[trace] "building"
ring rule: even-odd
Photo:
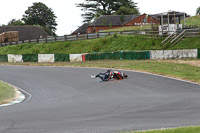
[[[87,34],[87,29],[90,24],[88,23],[86,23],[84,24],[77,29],[72,33],[72,35],[85,34]]]
[[[165,34],[175,34],[173,33],[177,31],[177,30],[181,30],[181,29],[185,28],[185,18],[190,16],[183,12],[172,11],[168,11],[170,12],[158,13],[160,14],[155,14],[154,17],[158,18],[160,20],[159,33],[160,35]],[[182,23],[180,22],[183,21]]]
[[[159,24],[160,22],[161,21],[157,18],[150,15],[144,14],[142,15],[123,15],[125,16],[117,15],[103,15],[99,17],[99,18],[89,25],[87,29],[87,33],[94,33],[105,30],[109,29],[113,29],[122,27],[133,26],[145,25],[149,25],[153,23],[154,24]]]
[[[50,35],[38,26],[34,26],[30,25],[31,26],[0,26],[0,34],[2,34],[4,32],[14,31],[18,32],[18,36],[20,41],[25,40],[29,40],[36,39],[45,38]]]

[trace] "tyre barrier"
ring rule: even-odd
[[[87,53],[81,54],[28,54],[16,55],[12,54],[4,55],[0,55],[0,62],[11,62],[15,63],[20,62],[46,62],[79,62],[83,61],[102,60],[147,60],[149,59],[154,60],[173,59],[200,59],[200,49],[191,49],[187,50],[161,50],[141,51],[125,51],[105,53],[95,53],[85,54]]]

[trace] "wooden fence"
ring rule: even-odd
[[[169,35],[165,34],[160,35],[159,32],[160,31],[149,31],[147,30],[143,31],[137,30],[139,31],[134,30],[136,31],[129,31],[111,32],[103,32],[87,34],[77,35],[62,36],[54,37],[43,38],[41,39],[25,40],[21,41],[13,42],[0,43],[0,47],[2,47],[11,45],[15,45],[25,43],[45,43],[61,41],[68,41],[83,40],[92,39],[101,38],[107,36],[109,36],[115,34],[135,35],[143,35],[147,37],[148,38],[157,37],[159,36],[166,37]],[[190,30],[186,30],[188,31],[186,35],[186,37],[191,37],[200,36],[200,29],[194,29]],[[167,32],[171,32],[173,31],[169,31]]]

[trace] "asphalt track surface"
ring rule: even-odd
[[[16,86],[31,94],[31,99],[28,94],[26,101],[12,106],[2,107],[0,109],[0,133],[115,133],[121,131],[130,131],[152,129],[174,127],[194,125],[200,125],[200,87],[199,85],[171,79],[137,72],[126,72],[129,76],[129,78],[121,81],[101,82],[97,79],[90,79],[90,75],[99,72],[106,71],[102,69],[88,68],[52,67],[37,67],[15,66],[0,66],[0,79]]]

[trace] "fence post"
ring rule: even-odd
[[[65,42],[67,39],[66,35],[65,34],[64,36]]]
[[[88,38],[88,34],[85,34],[85,40],[89,39]]]
[[[97,31],[97,38],[99,38],[99,33]]]
[[[55,41],[57,41],[57,38],[55,36]]]
[[[45,43],[47,43],[47,36],[45,39]]]
[[[39,39],[37,39],[37,43],[39,43]]]

